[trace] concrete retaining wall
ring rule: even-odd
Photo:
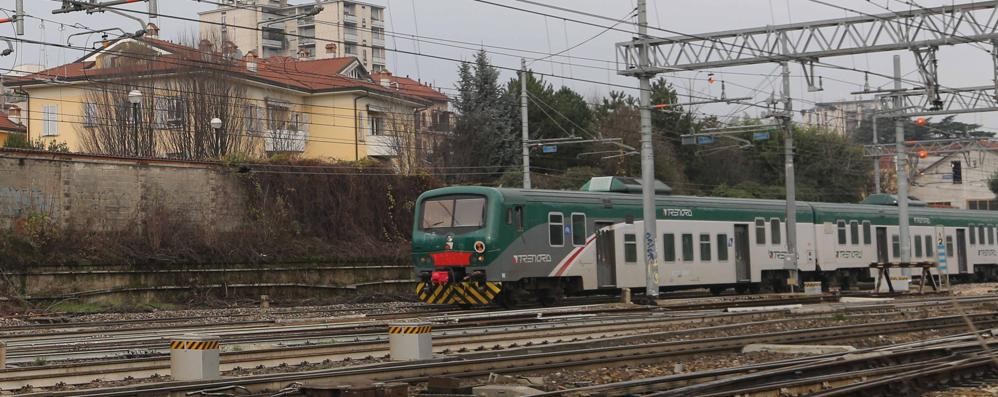
[[[226,231],[239,227],[245,216],[245,195],[237,179],[230,176],[231,170],[220,165],[177,161],[123,159],[111,157],[10,150],[5,149],[0,152],[0,227],[8,228],[33,215],[45,215],[56,224],[73,230],[120,230],[135,227],[144,219],[147,211],[163,210],[211,230]]]
[[[184,303],[196,298],[241,299],[255,299],[262,295],[269,295],[277,299],[306,299],[353,300],[361,296],[384,295],[412,296],[412,267],[407,265],[379,265],[367,264],[345,265],[317,264],[295,264],[291,265],[239,265],[191,267],[165,266],[149,269],[137,269],[125,266],[111,266],[37,267],[29,271],[9,273],[19,296],[30,301],[54,301],[70,299],[86,303],[117,304],[168,303]]]

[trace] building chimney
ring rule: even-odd
[[[206,39],[202,39],[199,43],[198,49],[199,49],[202,53],[209,54],[214,52],[214,45],[210,40]]]
[[[258,71],[257,55],[255,50],[250,50],[252,51],[248,51],[244,58],[246,65],[247,70],[254,73]]]
[[[21,109],[15,105],[11,105],[8,110],[8,119],[12,122],[17,125],[21,125]]]
[[[391,79],[392,75],[391,72],[386,69],[381,72],[381,76],[379,82],[383,87],[390,88],[392,81],[391,83]]]
[[[146,26],[145,31],[146,29],[146,34],[143,36],[151,38],[158,39],[159,37],[160,28],[155,24],[150,22]]]

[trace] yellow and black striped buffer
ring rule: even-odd
[[[389,326],[389,334],[423,334],[430,333],[432,328],[431,326]]]
[[[420,301],[431,304],[456,304],[479,305],[487,305],[493,302],[501,291],[501,283],[489,282],[465,282],[442,284],[436,284],[421,282],[417,284],[417,295]]]
[[[217,349],[221,346],[219,341],[195,341],[179,340],[175,340],[171,342],[171,349],[180,350],[210,350]]]

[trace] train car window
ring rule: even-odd
[[[549,246],[558,247],[564,246],[564,221],[562,213],[549,213]]]
[[[776,218],[770,219],[771,237],[771,243],[775,245],[781,244],[781,237],[780,220]]]
[[[572,238],[574,246],[582,246],[586,244],[586,239],[588,235],[587,231],[586,214],[574,213],[572,215]]]
[[[985,226],[983,225],[978,225],[978,236],[979,234],[978,241],[979,241],[981,245],[984,245],[986,240],[985,235]]]
[[[954,255],[954,250],[953,237],[951,236],[946,236],[946,248],[947,252],[946,253],[947,257],[953,257]]]
[[[928,259],[933,257],[933,244],[932,239],[930,235],[925,235],[923,237],[925,249],[925,255]]]
[[[514,221],[516,225],[518,231],[521,232],[524,230],[524,219],[523,210],[522,206],[516,206],[513,211],[514,213]]]
[[[700,239],[700,261],[711,261],[711,236],[708,234],[700,234],[699,241]]]
[[[855,245],[859,245],[859,226],[858,221],[850,221],[849,225],[850,231],[850,244]]]
[[[976,236],[975,225],[971,224],[968,227],[969,242],[972,246],[976,244]]]
[[[630,263],[637,263],[637,249],[636,234],[624,234],[624,258],[625,262]]]
[[[766,245],[765,230],[765,220],[760,218],[755,220],[756,230],[756,240],[758,245]]]
[[[722,262],[728,260],[728,250],[727,241],[728,239],[726,234],[717,234],[717,259]]]
[[[996,226],[992,225],[988,227],[988,244],[990,245],[994,245],[995,241],[995,227]]]
[[[667,262],[674,262],[676,259],[675,235],[671,233],[663,234],[664,249],[663,250],[663,260]]]
[[[513,215],[513,209],[511,208],[507,208],[506,215],[506,224],[508,225],[512,225],[513,223],[514,216]]]
[[[682,234],[682,252],[684,261],[694,261],[693,234]]]
[[[914,240],[913,246],[914,248],[914,257],[922,257],[922,246],[921,237],[916,235],[917,236],[913,236]]]
[[[863,221],[862,225],[863,227],[863,245],[871,245],[872,234],[871,221]]]
[[[892,235],[892,257],[897,258],[901,257],[900,256],[900,243],[899,236],[897,235]]]
[[[837,224],[838,244],[842,245],[846,245],[846,223],[842,220],[838,220]]]

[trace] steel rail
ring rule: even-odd
[[[659,361],[663,358],[741,349],[745,345],[753,343],[793,343],[838,340],[848,340],[876,335],[892,334],[925,330],[958,328],[964,326],[961,316],[944,316],[933,318],[815,329],[800,330],[742,336],[709,338],[694,340],[662,342],[607,347],[595,342],[572,343],[560,346],[540,346],[511,351],[462,355],[451,358],[415,363],[397,363],[273,375],[261,375],[211,382],[144,385],[95,391],[85,390],[23,394],[23,396],[128,396],[156,394],[167,396],[181,396],[189,392],[216,387],[235,385],[257,389],[277,390],[292,382],[319,380],[342,383],[391,381],[402,379],[424,379],[429,376],[476,376],[492,372],[507,373],[559,368],[603,366],[613,363],[626,362],[630,364]],[[998,325],[998,313],[986,313],[969,316],[980,326]]]

